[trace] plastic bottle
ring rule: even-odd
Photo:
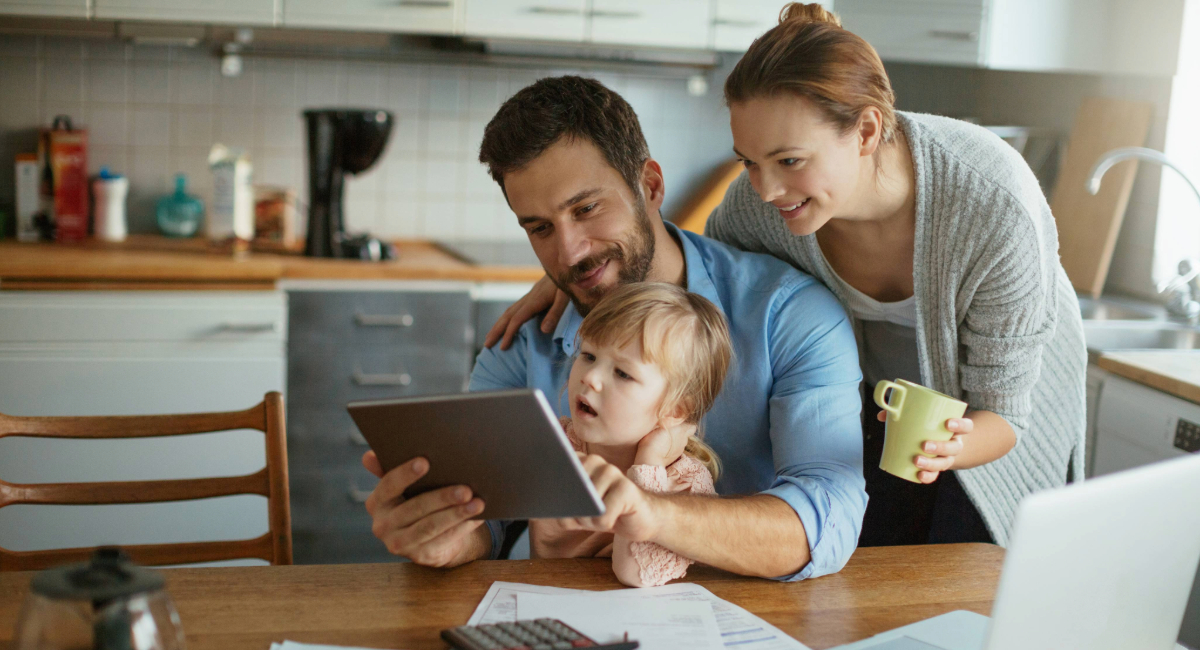
[[[125,204],[128,187],[128,179],[120,175],[112,174],[107,167],[102,167],[97,178],[93,180],[94,232],[95,237],[103,241],[118,242],[125,240],[127,233],[127,224]]]
[[[156,209],[157,225],[163,234],[173,237],[191,237],[197,232],[204,215],[204,206],[200,200],[186,193],[186,176],[181,173],[176,175],[174,194],[164,197],[158,201]]]

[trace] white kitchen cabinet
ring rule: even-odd
[[[88,0],[0,0],[0,15],[44,16],[53,17],[88,18]]]
[[[776,25],[783,4],[775,0],[715,0],[713,5],[712,32],[712,48],[721,51],[745,52],[754,40]],[[832,2],[824,2],[824,6],[832,9]]]
[[[324,0],[281,0],[283,4],[282,21],[285,26],[298,27],[353,29],[446,35],[461,33],[463,6],[464,0],[342,0],[335,2]]]
[[[1128,0],[837,0],[835,8],[846,28],[867,40],[885,61],[951,64],[1007,70],[1173,75],[1177,61],[1183,0],[1163,0],[1147,3]]]
[[[1085,463],[1085,476],[1089,477],[1094,474],[1094,463],[1096,444],[1096,419],[1098,412],[1100,396],[1103,390],[1103,386],[1109,374],[1094,363],[1089,363],[1086,372],[1086,430]]]
[[[278,11],[283,0],[207,0],[201,3],[190,0],[94,0],[95,18],[107,20],[147,20],[270,26],[278,23]]]
[[[1200,438],[1200,405],[1110,374],[1105,378],[1099,401],[1095,422],[1096,436],[1094,472],[1097,476],[1181,456],[1197,448],[1197,442]]]
[[[588,13],[590,20],[590,41],[599,44],[635,45],[643,46],[700,49],[708,48],[710,39],[711,2],[704,0],[591,0],[592,6]]]
[[[267,391],[284,391],[286,372],[286,295],[279,292],[0,292],[0,412],[15,415],[115,415],[239,410],[255,405]],[[265,464],[264,439],[260,431],[236,431],[175,438],[120,440],[51,440],[16,437],[0,439],[0,479],[12,483],[136,480],[238,475],[255,472]],[[112,543],[131,544],[250,538],[260,535],[267,529],[266,500],[257,494],[175,503],[102,506],[11,506],[0,509],[0,547],[21,551]]]
[[[465,15],[465,31],[467,36],[558,41],[581,42],[585,39],[587,0],[466,0]]]

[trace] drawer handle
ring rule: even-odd
[[[530,13],[548,15],[579,15],[583,14],[582,9],[578,8],[563,7],[543,6],[530,6],[527,11]]]
[[[434,8],[449,8],[452,4],[452,0],[397,0],[397,5],[403,7]]]
[[[358,488],[352,478],[349,482],[348,491],[348,497],[352,502],[362,504],[366,502],[370,496],[373,490],[366,490]]]
[[[221,324],[218,328],[219,331],[233,333],[265,333],[269,332],[274,333],[280,331],[280,326],[278,322],[271,322],[249,323],[240,323],[226,322]]]
[[[588,13],[593,18],[635,19],[641,18],[644,15],[640,12],[628,11],[600,10],[594,10]]]
[[[356,431],[350,431],[348,436],[350,444],[354,446],[369,446],[368,442],[360,432],[355,430]]]
[[[356,312],[354,319],[357,325],[368,327],[411,327],[414,321],[413,316],[407,313],[403,314],[381,315],[365,314],[361,312]]]
[[[355,384],[359,386],[408,386],[411,382],[411,377],[408,373],[384,374],[368,374],[356,369],[353,374],[352,379]]]
[[[978,32],[974,31],[959,31],[937,30],[931,30],[928,35],[935,38],[968,42],[977,42],[979,38]]]
[[[759,22],[753,20],[743,19],[717,18],[713,20],[713,25],[726,27],[747,28],[752,28],[758,26]]]

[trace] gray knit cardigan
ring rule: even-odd
[[[899,112],[898,120],[911,148],[915,174],[916,225],[914,267],[918,347],[922,384],[968,402],[970,409],[997,412],[1013,426],[1019,442],[1011,452],[993,463],[956,473],[998,544],[1007,545],[1019,501],[1030,492],[1065,484],[1069,467],[1074,480],[1082,480],[1085,436],[1085,378],[1087,357],[1076,295],[1059,260],[1057,232],[1053,216],[1033,173],[1015,150],[984,128],[948,118]],[[731,186],[708,222],[706,234],[741,249],[771,254],[818,278],[846,305],[847,301],[820,251],[815,235],[799,237],[790,233],[776,209],[760,199],[744,172]]]

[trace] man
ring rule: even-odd
[[[591,525],[593,530],[620,531],[635,541],[653,541],[695,561],[747,575],[793,580],[837,572],[853,553],[865,510],[857,349],[848,319],[834,297],[817,282],[773,257],[741,252],[663,222],[660,213],[665,189],[660,166],[651,158],[635,113],[621,97],[593,80],[576,77],[544,78],[509,98],[485,130],[480,157],[500,185],[550,279],[572,299],[553,334],[539,331],[536,320],[522,324],[510,349],[482,351],[471,377],[471,391],[536,386],[555,402],[559,415],[570,415],[563,389],[576,348],[575,334],[584,315],[612,286],[637,281],[672,282],[713,301],[728,319],[736,357],[718,402],[704,420],[705,438],[721,458],[724,469],[716,487],[723,498],[649,494],[637,490],[631,508],[628,499]],[[502,523],[471,520],[487,506],[464,486],[452,486],[403,501],[402,492],[429,468],[425,459],[416,459],[387,473],[367,502],[376,535],[395,553],[426,565],[451,566],[498,555],[506,534]],[[594,476],[603,461],[591,456],[583,464]],[[379,463],[369,451],[363,463],[379,476]]]

